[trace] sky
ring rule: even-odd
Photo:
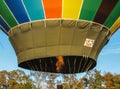
[[[102,49],[99,55],[97,60],[97,64],[95,68],[96,69],[102,72],[103,73],[112,72],[110,73],[116,74],[120,74],[120,29],[118,29],[112,36],[110,39],[110,40],[106,46]],[[29,72],[29,70],[18,67],[17,62],[17,57],[13,48],[10,42],[9,43],[9,39],[7,35],[2,32],[2,30],[0,30],[0,71],[5,70],[10,71],[18,69],[20,69],[26,72]]]

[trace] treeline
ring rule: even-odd
[[[88,72],[81,77],[83,78],[79,77],[82,75],[78,74],[70,74],[72,75],[64,74],[65,75],[61,74],[47,73],[45,72],[31,71],[30,74],[25,74],[25,72],[21,70],[17,70],[9,71],[10,72],[3,70],[5,71],[0,71],[0,89],[57,89],[57,85],[62,85],[62,89],[120,89],[120,75],[118,74],[113,74],[109,73],[101,74],[101,72],[97,70],[93,70]]]
[[[25,72],[24,72],[21,70],[15,70],[8,72],[5,70],[4,71],[0,71],[0,89],[35,89],[32,87],[36,87],[33,85],[33,82],[30,78],[30,76],[26,75]]]

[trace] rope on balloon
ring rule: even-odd
[[[71,69],[69,59],[70,61],[69,57],[67,57],[68,59],[68,67],[69,65],[68,69],[69,67],[69,71],[71,74]]]
[[[80,71],[82,67],[82,63],[84,59],[83,56],[80,60],[79,66],[78,69],[78,73]]]
[[[75,57],[74,66],[73,73],[75,73],[76,67],[75,63],[76,65],[77,56]]]

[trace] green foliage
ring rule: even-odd
[[[115,75],[117,74],[114,75],[110,73],[106,73],[104,76],[105,83],[106,87],[106,89],[120,89],[120,75]]]
[[[0,89],[43,89],[41,88],[46,87],[48,89],[56,89],[57,85],[57,78],[58,80],[60,76],[62,79],[62,80],[60,84],[62,85],[63,89],[120,89],[120,75],[115,74],[107,73],[103,75],[101,75],[101,72],[97,70],[93,70],[86,73],[86,75],[81,78],[79,78],[76,74],[68,75],[69,74],[62,75],[43,72],[38,72],[32,71],[30,75],[26,75],[25,72],[24,72],[20,70],[15,70],[13,71],[8,72],[6,71],[0,71]]]
[[[63,85],[63,89],[120,89],[120,75],[113,74],[109,73],[104,74],[106,75],[101,75],[101,72],[97,70],[92,70],[88,72],[87,73],[83,78],[77,79],[75,75],[69,76],[71,75],[65,75],[63,76],[64,80],[62,81],[66,82],[61,85]]]
[[[61,85],[63,85],[63,89],[84,89],[84,83],[83,79],[78,79],[78,77],[77,76],[73,74],[71,75],[65,75],[67,74],[63,75],[63,82],[65,82]]]
[[[100,73],[100,71],[95,70],[93,71],[88,72],[88,76],[87,74],[88,77],[87,82],[88,80],[88,85],[89,89],[102,89],[104,87],[102,86],[104,82],[103,81],[103,77]]]
[[[1,81],[0,82],[0,89],[2,88],[3,89],[34,89],[31,87],[35,87],[33,84],[33,83],[29,76],[24,73],[23,71],[19,70],[14,70],[9,72],[5,71],[1,71],[0,74],[0,80],[3,80]]]

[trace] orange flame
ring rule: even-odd
[[[56,67],[56,71],[59,72],[60,72],[61,69],[64,65],[64,60],[62,56],[57,56],[56,59],[57,57]]]

